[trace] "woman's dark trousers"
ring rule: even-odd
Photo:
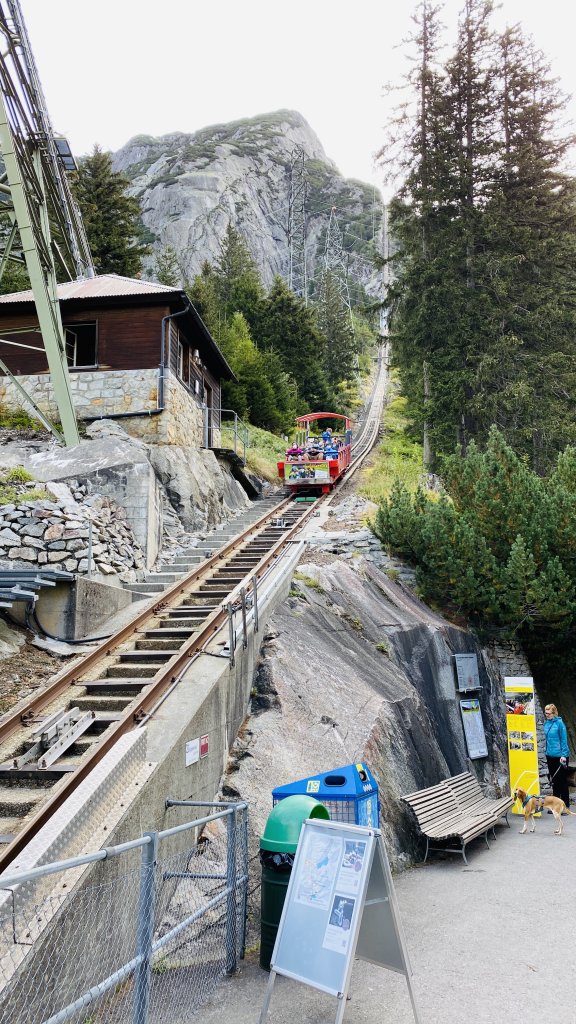
[[[547,756],[548,771],[550,778],[552,787],[553,795],[563,800],[567,807],[569,807],[570,797],[568,783],[568,772],[566,766],[560,764],[560,757]]]

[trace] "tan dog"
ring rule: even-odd
[[[554,796],[530,796],[522,788],[517,788],[514,792],[514,798],[519,799],[522,803],[524,818],[524,824],[520,834],[526,833],[529,821],[531,818],[531,825],[530,832],[534,832],[536,823],[534,815],[544,809],[551,810],[557,823],[554,833],[560,835],[563,831],[563,825],[561,817],[563,812],[576,816],[574,813],[567,808],[563,800]]]

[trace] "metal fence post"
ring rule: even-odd
[[[246,595],[246,591],[243,587],[240,592],[241,596],[242,623],[243,633],[243,638],[242,643],[243,649],[246,649],[248,644],[247,631],[247,614]]]
[[[253,612],[254,634],[258,633],[259,629],[258,597],[258,588],[257,577],[256,574],[253,578]]]
[[[234,666],[235,662],[235,641],[234,618],[233,620],[234,613],[232,603],[227,604],[229,632],[229,653],[230,667]]]
[[[240,956],[242,960],[245,955],[246,935],[246,931],[248,911],[248,876],[249,866],[248,843],[248,808],[245,806],[241,812],[242,816],[241,855],[241,874],[244,879],[243,886],[243,893],[241,907],[242,916],[241,921],[240,948]]]
[[[93,543],[93,525],[91,520],[88,520],[88,552],[87,557],[88,561],[87,578],[91,580],[92,572],[92,565]]]
[[[206,403],[202,403],[203,424],[204,448],[210,448],[209,427],[209,412]]]
[[[234,808],[227,818],[227,855],[226,878],[227,889],[226,912],[226,973],[233,973],[237,968],[237,909],[236,878],[237,874],[236,863],[236,838],[237,834],[236,821],[236,811]]]
[[[158,851],[158,833],[153,831],[143,833],[152,840],[142,848],[140,874],[140,892],[138,914],[136,955],[142,958],[135,971],[132,1019],[133,1024],[148,1024],[148,1015],[150,996],[155,904],[157,851]]]

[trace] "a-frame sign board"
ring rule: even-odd
[[[376,829],[310,818],[303,825],[272,956],[270,976],[259,1023],[266,1021],[276,975],[280,974],[335,996],[338,1002],[335,1024],[342,1024],[354,957],[405,975],[415,1021],[420,1024],[410,979],[411,971],[402,933],[390,869],[381,833]]]

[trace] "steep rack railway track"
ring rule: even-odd
[[[22,707],[0,719],[0,871],[5,869],[125,733],[140,726],[153,712],[155,706],[226,623],[231,608],[246,603],[246,592],[256,593],[257,586],[324,498],[307,505],[283,496],[279,503],[185,576],[150,601],[127,625],[61,673]],[[360,434],[353,444],[353,458],[347,477],[357,469],[377,438],[385,393],[385,362],[380,358],[376,382]]]

